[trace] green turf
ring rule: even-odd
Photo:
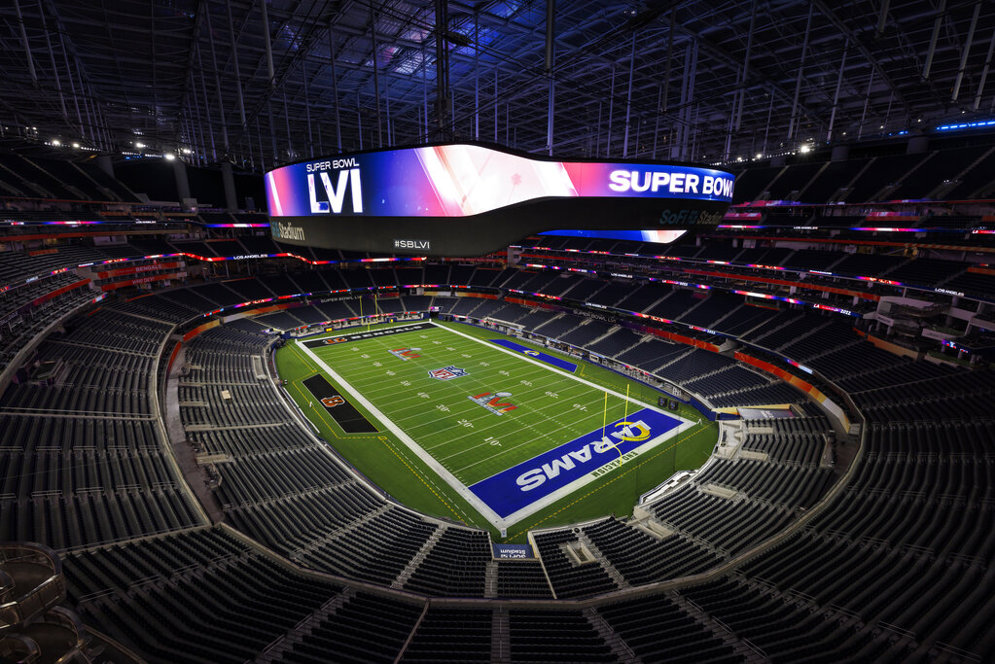
[[[442,329],[427,329],[312,349],[320,358],[467,486],[567,441],[587,433],[642,407],[636,401],[654,404],[659,393],[649,387],[577,359],[577,375],[623,395],[629,388],[630,400],[609,394],[602,388],[583,384],[542,365],[538,366],[485,341],[501,335],[463,324],[444,324],[482,341],[465,338]],[[426,512],[494,530],[474,509],[390,433],[346,435],[334,424],[323,407],[315,406],[300,381],[320,371],[300,350],[291,344],[277,353],[277,364],[291,394],[331,444],[364,474],[399,500]],[[551,526],[611,514],[628,515],[639,494],[666,479],[675,470],[698,467],[707,457],[716,438],[715,424],[706,422],[681,434],[510,528],[508,540],[521,540],[527,528]],[[511,392],[502,402],[511,402],[516,408],[499,416],[469,400],[468,394]],[[452,365],[466,370],[468,375],[444,381],[431,378],[427,371]],[[402,360],[387,351],[402,347],[417,348],[419,357]],[[702,419],[696,411],[685,407],[679,414],[691,420]]]
[[[314,349],[317,355],[436,459],[466,487],[551,448],[600,428],[605,420],[606,391],[563,376],[523,358],[439,328],[435,328]],[[510,393],[499,402],[513,404],[515,408],[498,416],[467,397],[499,392]],[[625,404],[624,398],[607,395],[607,422],[612,422],[640,408],[636,403]],[[428,371],[451,365],[467,370],[467,375],[448,380],[430,378]],[[419,357],[402,360],[387,352],[398,347],[416,347]]]

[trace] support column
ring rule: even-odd
[[[427,142],[430,132],[428,94],[427,71],[427,51],[424,40],[422,43],[422,80],[423,102],[423,110],[422,117],[423,121],[422,138],[423,142]]]
[[[446,34],[448,30],[448,5],[447,0],[435,0],[435,29],[436,51],[436,129],[439,135],[437,138],[450,135],[449,128],[449,81],[448,52],[446,44]]]
[[[745,104],[746,92],[746,83],[749,71],[749,64],[751,56],[752,44],[757,8],[757,0],[753,0],[746,48],[738,93],[739,102],[734,127],[736,132],[740,131],[743,108]]]
[[[864,103],[859,125],[858,124],[857,141],[861,138],[869,103],[870,95],[873,83],[875,70],[872,68],[870,72]]]
[[[844,44],[843,52],[840,66],[838,74],[838,78],[834,94],[833,103],[826,137],[826,141],[830,142],[832,138],[833,127],[838,107],[839,99],[849,43],[848,37]]]
[[[546,7],[546,36],[545,69],[548,80],[547,138],[547,153],[552,156],[553,150],[554,113],[555,107],[555,81],[553,76],[554,44],[555,0],[547,0]]]
[[[33,59],[31,55],[29,41],[26,33],[26,29],[19,3],[19,0],[13,0],[13,2],[21,36],[30,76],[35,86],[39,84]]]
[[[67,50],[60,30],[58,33],[60,49],[61,49],[67,73],[67,77],[69,81],[71,98],[74,105],[81,136],[85,137],[87,134],[85,130],[79,101],[77,97],[75,81],[69,63]],[[93,132],[92,126],[90,126],[90,136],[92,141],[96,144],[96,138]]]
[[[796,78],[796,84],[794,92],[787,136],[788,141],[794,138],[794,132],[798,110],[798,104],[803,75],[804,68],[811,27],[812,17],[814,9],[814,3],[810,3],[803,42],[798,71]]]
[[[475,11],[474,14],[474,113],[474,139],[479,141],[480,119],[480,99],[479,92],[480,88],[479,77],[479,49],[480,45],[479,38],[479,12]]]
[[[235,78],[235,84],[237,95],[241,126],[244,132],[247,128],[247,122],[240,73],[238,55],[238,49],[234,29],[234,25],[231,10],[231,0],[226,0],[226,4],[231,53]]]
[[[184,161],[180,159],[174,159],[172,162],[173,173],[180,205],[184,207],[191,197],[191,193],[186,170],[186,165]]]
[[[102,154],[97,156],[96,163],[99,168],[108,175],[113,178],[115,177],[113,163],[110,155]]]
[[[296,153],[293,148],[289,118],[288,102],[287,99],[286,88],[284,85],[282,91],[284,111],[285,121],[285,127],[287,134],[287,144],[288,160],[294,158]]]
[[[376,15],[374,6],[371,2],[370,9],[372,47],[371,63],[372,63],[374,83],[377,127],[378,147],[383,147],[383,132],[381,110],[381,97],[379,79],[378,54],[378,43],[376,33]]]
[[[230,152],[230,146],[222,94],[213,30],[211,24],[209,5],[205,7],[205,17],[207,25],[209,41],[211,52],[211,58],[214,74],[215,88],[215,92],[218,103],[218,112],[221,125],[223,147],[225,155]]]
[[[204,100],[204,122],[207,126],[209,136],[212,159],[215,163],[217,160],[217,153],[212,123],[210,121],[210,104],[209,97],[206,90],[206,83],[204,77],[204,71],[199,44],[195,46],[197,60],[200,71],[201,94]],[[201,137],[203,140],[203,130],[201,127]],[[221,105],[220,97],[218,100],[219,106]],[[198,122],[200,121],[198,108]],[[190,83],[194,84],[193,79]]]
[[[765,130],[763,143],[761,152],[763,156],[767,155],[768,150],[767,150],[769,134],[775,97],[773,87],[769,93],[770,101],[766,125],[765,126]]]
[[[932,64],[946,6],[946,0],[940,0],[940,2],[934,22],[930,43],[923,69],[922,76],[923,80],[928,80],[930,75]]]
[[[974,10],[965,41],[958,70],[951,97],[951,101],[957,101],[967,62],[982,4],[982,0],[976,0]]]
[[[629,78],[627,91],[625,124],[623,148],[623,158],[628,158],[628,153],[631,118],[631,107],[634,78],[634,65],[636,38],[635,33],[633,33],[631,46]]]
[[[987,78],[995,50],[995,29],[990,40],[989,47],[979,82],[978,88],[973,105],[973,110],[977,111],[979,108]]]
[[[338,152],[341,153],[343,149],[342,142],[340,111],[339,97],[337,87],[337,78],[335,60],[335,45],[334,32],[330,24],[328,35],[330,54],[330,59],[334,115],[336,134],[336,141]]]
[[[47,28],[47,22],[45,16],[45,12],[41,2],[39,2],[39,13],[43,31],[45,36],[50,62],[55,80],[56,88],[59,98],[62,117],[69,123],[69,119],[60,76],[56,66],[54,50],[49,32]]]
[[[609,107],[608,112],[607,135],[605,150],[605,158],[610,156],[612,129],[614,102],[615,74],[615,69],[612,64],[610,82]]]
[[[275,73],[272,52],[270,27],[268,20],[268,14],[266,4],[266,0],[260,0],[260,7],[267,69],[267,87],[273,87],[275,84]]]
[[[309,80],[307,68],[307,62],[305,58],[302,62],[302,71],[305,107],[308,142],[308,153],[310,158],[314,159],[314,143],[311,122],[309,96]]]
[[[880,36],[883,34],[887,19],[887,16],[889,8],[889,0],[883,0],[880,10],[876,31],[876,36]]]
[[[221,164],[221,170],[225,201],[225,209],[228,211],[236,211],[238,208],[236,190],[234,181],[232,164],[226,161]]]

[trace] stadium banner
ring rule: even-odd
[[[493,543],[493,558],[498,559],[530,559],[535,557],[532,547],[526,544],[517,544]]]
[[[489,341],[496,344],[517,352],[521,353],[535,359],[572,373],[576,371],[577,365],[573,363],[554,356],[517,343],[508,339],[490,339]]]
[[[90,284],[90,279],[83,279],[59,288],[35,299],[30,303],[34,306],[37,306],[73,290],[84,287]]]
[[[221,325],[221,320],[215,319],[200,325],[186,332],[182,337],[182,341],[186,342],[209,330]]]
[[[426,322],[363,332],[335,336],[304,342],[304,346],[308,348],[316,348],[372,338],[388,336],[427,329],[436,327],[431,323]]]
[[[682,344],[692,346],[717,353],[720,352],[719,346],[709,342],[660,329],[646,326],[639,329],[643,332],[655,335]],[[638,312],[631,312],[641,318],[647,318],[667,323],[673,322]]]
[[[124,276],[146,272],[152,272],[166,270],[176,270],[185,266],[179,261],[169,261],[167,262],[160,262],[138,266],[121,268],[101,271],[97,271],[97,278],[102,280],[115,277]]]
[[[643,408],[622,419],[609,423],[604,429],[600,428],[478,482],[469,487],[470,491],[501,517],[506,517],[533,504],[558,490],[585,478],[593,479],[638,456],[641,448],[654,446],[667,434],[683,424],[682,420],[649,408]]]
[[[657,239],[662,231],[716,226],[733,198],[734,176],[729,172],[703,166],[655,161],[562,161],[480,144],[446,143],[416,147],[359,152],[293,163],[267,172],[264,177],[272,234],[275,240],[293,245],[425,255],[483,255],[533,233],[562,229],[564,219],[576,230],[630,230]]]
[[[183,279],[187,277],[186,271],[181,271],[142,277],[113,282],[104,283],[100,285],[101,290],[106,292],[128,287],[144,284],[170,280]]]

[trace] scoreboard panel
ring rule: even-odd
[[[304,161],[273,169],[264,176],[273,237],[284,243],[361,251],[434,255],[477,255],[496,250],[531,234],[557,229],[658,231],[716,225],[732,200],[734,176],[722,170],[684,164],[624,161],[565,161],[531,156],[477,144],[448,143],[407,148],[372,151]]]

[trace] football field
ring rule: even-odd
[[[339,334],[293,342],[299,352],[308,357],[316,371],[302,383],[311,407],[323,407],[345,435],[355,432],[389,432],[497,529],[504,529],[572,493],[615,468],[633,461],[696,423],[580,377],[575,362],[535,349],[495,332],[489,339],[425,321],[416,323]]]

